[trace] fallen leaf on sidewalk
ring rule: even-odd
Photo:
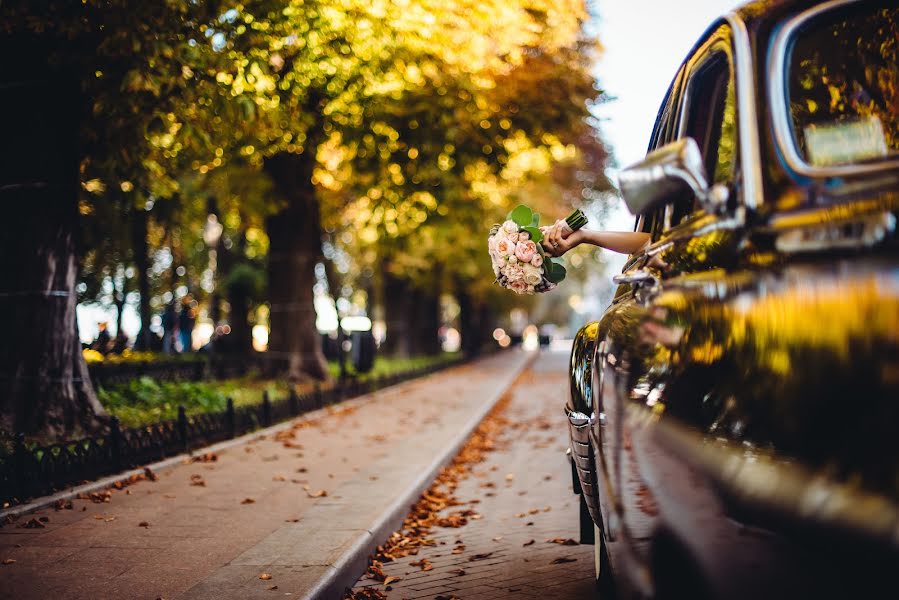
[[[54,505],[54,509],[58,511],[64,509],[71,510],[73,509],[73,505],[71,500],[61,500],[63,499],[55,501],[57,502]]]
[[[255,500],[252,498],[247,497],[249,498],[244,498],[241,502],[241,504],[250,504],[255,503]]]
[[[272,579],[272,575],[268,573],[262,573],[257,577],[261,580],[270,580]]]
[[[505,480],[509,482],[513,481],[515,478],[515,474],[513,473],[509,473],[505,475]]]
[[[322,489],[321,489],[314,492],[311,492],[307,490],[307,495],[311,498],[315,498],[324,497],[328,495],[327,491]]]
[[[465,570],[461,568],[457,569],[455,569],[448,571],[451,573],[458,576],[462,576],[466,574]]]
[[[385,600],[389,597],[387,595],[373,588],[367,587],[357,591],[350,590],[343,596],[344,600]]]
[[[277,475],[273,477],[273,481],[277,481],[282,482],[286,481],[286,477],[282,475]]]
[[[528,513],[520,512],[515,514],[515,516],[518,518],[522,518],[528,515],[526,514]]]
[[[278,588],[278,586],[276,585],[274,585],[267,588],[270,591],[277,590]]]
[[[204,479],[201,475],[197,474],[192,474],[190,477],[190,485],[195,486],[200,486],[205,487],[206,483]]]
[[[560,564],[574,562],[578,560],[576,558],[566,557],[559,557],[550,562],[552,563],[550,564]]]
[[[16,560],[14,559],[3,559],[2,562],[3,565],[10,565],[16,563]]]
[[[492,538],[492,541],[497,542],[503,539],[503,536],[497,536]]]
[[[452,554],[460,554],[464,551],[466,547],[464,544],[460,544],[451,551]]]
[[[453,595],[448,596],[446,595],[437,595],[436,597],[435,595],[435,600],[461,600],[461,599]]]
[[[420,567],[421,571],[429,571],[433,569],[433,566],[429,560],[425,558],[423,558],[418,561],[414,561],[409,564],[412,566],[416,566]]]
[[[154,481],[154,482],[158,480],[159,479],[158,475],[154,472],[148,467],[144,467],[144,474],[147,480]]]
[[[308,472],[308,468],[306,467],[299,467],[296,471],[300,473],[304,473]]]
[[[524,547],[532,545],[536,542],[535,541],[534,538],[523,544]]]
[[[494,553],[495,552],[490,552],[486,553],[476,554],[468,558],[469,562],[487,559],[487,558],[491,557]]]
[[[570,538],[562,538],[559,537],[555,538],[546,540],[546,542],[569,546],[575,546],[580,544],[578,542]]]
[[[394,582],[400,581],[403,579],[400,577],[393,576],[389,576],[384,579],[383,585],[387,586]]]
[[[216,453],[208,452],[201,455],[192,457],[190,462],[202,462],[206,463],[211,462],[215,462],[219,459]]]
[[[140,527],[149,528],[150,524],[146,521],[142,521],[137,525]]]
[[[32,518],[24,523],[18,525],[19,528],[34,529],[45,528],[45,525],[35,518]]]

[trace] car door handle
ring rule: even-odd
[[[651,280],[653,281],[657,281],[657,277],[649,271],[644,269],[639,269],[630,271],[613,276],[613,282],[617,284],[629,284],[646,282]]]

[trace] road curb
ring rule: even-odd
[[[146,465],[104,477],[98,480],[69,488],[51,495],[40,497],[26,504],[14,506],[0,511],[0,521],[6,518],[16,518],[54,505],[58,502],[74,499],[80,495],[85,495],[110,488],[116,483],[144,473],[146,469],[159,473],[190,460],[192,456],[219,452],[244,445],[263,436],[268,436],[290,428],[294,423],[316,419],[327,414],[328,409],[337,406],[352,406],[370,401],[383,392],[393,391],[410,384],[419,383],[447,371],[440,371],[406,381],[354,398],[303,414],[289,420],[227,440],[180,454]]]
[[[368,559],[375,551],[392,533],[400,528],[411,506],[431,484],[441,469],[455,457],[473,432],[535,358],[537,353],[529,353],[505,378],[497,390],[471,418],[452,440],[438,454],[411,484],[397,494],[387,509],[377,517],[365,534],[359,535],[337,559],[325,573],[301,598],[311,600],[321,600],[340,599],[346,588],[352,588],[368,564]]]

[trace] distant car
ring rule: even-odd
[[[599,588],[616,588],[619,597],[695,598],[899,598],[899,273],[896,221],[899,207],[899,11],[895,2],[836,1],[824,2],[759,2],[744,6],[710,26],[678,71],[659,112],[646,159],[620,173],[620,189],[640,231],[651,233],[651,244],[627,260],[614,299],[601,320],[580,329],[571,352],[568,416],[573,483],[581,498],[581,541],[594,542]]]

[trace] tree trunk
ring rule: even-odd
[[[440,317],[440,309],[439,294],[433,291],[417,289],[413,294],[413,316],[412,329],[413,355],[437,355],[441,349],[439,337]]]
[[[3,83],[0,98],[0,130],[4,133],[0,152],[0,200],[4,207],[4,218],[0,230],[0,331],[0,429],[55,437],[74,430],[93,430],[101,424],[98,418],[106,415],[94,392],[81,351],[76,322],[77,251],[79,175],[78,139],[80,100],[76,84],[64,80],[36,81],[40,74],[30,73],[30,80]]]
[[[278,154],[267,160],[264,164],[278,191],[287,202],[287,206],[280,212],[267,218],[266,225],[269,238],[268,289],[271,306],[270,313],[269,355],[271,367],[279,371],[286,370],[289,378],[293,380],[299,379],[305,374],[324,380],[330,377],[327,363],[322,350],[321,339],[316,327],[316,316],[313,300],[316,262],[321,259],[321,226],[318,200],[311,179],[315,161],[315,144],[310,143],[303,154]]]
[[[386,338],[382,347],[384,352],[389,355],[399,357],[410,357],[414,351],[412,336],[412,295],[408,281],[396,276],[385,270],[383,274],[383,305],[386,330]]]
[[[151,319],[149,269],[147,241],[147,225],[148,213],[141,208],[134,207],[131,217],[133,253],[136,273],[138,281],[138,290],[140,298],[139,311],[141,326],[135,342],[135,350],[151,350],[151,333],[150,329]]]
[[[471,297],[469,293],[462,289],[457,294],[457,300],[460,308],[459,321],[461,340],[461,350],[468,356],[477,356],[481,351],[487,332],[483,328],[487,325],[480,322],[480,312],[479,307]]]
[[[230,307],[228,319],[231,331],[227,338],[228,342],[227,351],[245,354],[253,353],[252,338],[252,328],[249,322],[248,316],[249,308],[249,300],[244,294],[231,294],[228,298],[228,302]]]

